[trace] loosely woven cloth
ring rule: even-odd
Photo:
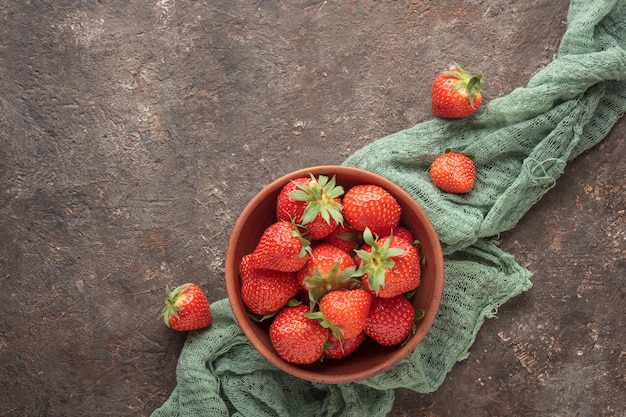
[[[426,338],[410,356],[398,366],[369,380],[343,385],[325,385],[303,381],[277,370],[251,346],[235,321],[227,299],[213,303],[214,323],[209,329],[190,333],[181,352],[177,368],[177,384],[170,397],[152,416],[316,417],[384,416],[392,409],[395,388],[404,388],[423,393],[432,392],[440,386],[455,363],[466,358],[477,333],[486,318],[491,317],[501,304],[531,287],[530,272],[519,266],[512,256],[500,250],[493,237],[514,227],[520,219],[554,184],[568,162],[603,139],[626,110],[626,0],[572,0],[568,15],[568,26],[556,57],[524,87],[488,103],[473,117],[455,121],[434,119],[373,142],[349,157],[344,164],[370,170],[391,179],[415,198],[430,216],[442,243],[445,261],[445,285],[440,313]],[[478,177],[474,190],[465,196],[440,193],[429,180],[428,168],[432,160],[448,146],[475,155]]]

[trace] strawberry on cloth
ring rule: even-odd
[[[451,152],[448,148],[443,154],[435,158],[429,169],[432,182],[438,188],[445,192],[459,194],[466,193],[472,190],[476,177],[476,170],[473,162],[471,158],[461,153]]]

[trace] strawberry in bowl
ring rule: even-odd
[[[357,168],[341,166],[317,166],[296,171],[278,178],[254,196],[241,213],[231,234],[226,256],[226,287],[234,316],[252,345],[267,359],[283,371],[309,381],[336,384],[347,383],[369,378],[394,366],[412,352],[425,336],[437,315],[443,289],[443,258],[437,234],[424,211],[404,190],[382,176]],[[265,296],[256,298],[281,299],[264,310],[248,303],[248,276],[271,276],[273,285],[280,297]],[[420,316],[418,320],[398,320],[398,329],[386,329],[380,315],[369,317],[374,305],[389,305],[377,300],[382,297],[390,299],[404,298],[402,317]],[[277,248],[260,252],[259,246],[271,247],[264,235],[277,221],[291,224],[291,232],[271,241],[272,246],[289,245],[288,251]],[[285,271],[279,253],[289,253],[289,271]],[[278,287],[275,279],[283,276],[289,283]],[[289,333],[290,326],[302,330],[297,334]],[[299,290],[294,293],[294,276]],[[267,273],[274,268],[284,270]]]

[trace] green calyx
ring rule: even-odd
[[[371,247],[371,251],[357,250],[356,253],[361,259],[361,264],[356,275],[361,276],[367,274],[368,284],[369,288],[378,295],[380,288],[384,285],[386,272],[394,267],[396,262],[391,258],[404,254],[406,250],[398,248],[391,247],[392,235],[380,246],[368,227],[363,233],[364,242]]]
[[[455,153],[461,155],[462,155],[473,161],[475,159],[475,155],[471,154],[466,154],[465,151],[455,151],[451,148],[447,148],[444,150],[444,154],[449,153]]]
[[[344,331],[341,327],[336,326],[329,322],[324,314],[320,311],[306,313],[303,315],[308,318],[317,320],[320,324],[324,328],[329,330],[335,337],[341,341],[345,339],[343,337]]]
[[[274,311],[264,314],[266,315],[261,315],[250,312],[248,312],[248,316],[253,320],[260,323],[264,321],[273,318],[280,312],[280,308],[279,310]],[[285,305],[287,307],[293,307],[297,306],[301,304],[301,302],[295,298],[291,298]]]
[[[172,316],[178,319],[178,312],[182,309],[176,305],[178,298],[186,292],[189,284],[184,284],[175,288],[174,290],[170,290],[169,286],[166,286],[165,293],[166,291],[166,296],[165,305],[162,311],[162,316],[165,324],[170,327],[169,321]]]
[[[335,235],[336,238],[346,242],[349,242],[353,244],[353,247],[359,247],[363,244],[362,234],[356,231],[347,231],[349,232],[345,232]]]
[[[296,201],[307,202],[301,222],[305,225],[311,222],[320,215],[326,223],[330,224],[332,219],[338,224],[343,224],[342,205],[334,200],[344,194],[343,187],[336,185],[336,179],[334,175],[330,180],[327,176],[319,175],[317,179],[313,174],[310,174],[311,180],[308,184],[296,182],[297,190],[292,191],[287,195]]]
[[[454,78],[459,79],[452,89],[452,91],[463,89],[467,89],[470,106],[474,108],[474,100],[477,93],[482,92],[481,83],[482,85],[482,76],[481,74],[474,76],[466,73],[460,65],[454,62],[453,63],[455,70],[445,71],[444,74],[454,77]]]
[[[355,279],[356,273],[356,267],[352,266],[344,269],[340,271],[340,263],[336,262],[326,274],[322,274],[318,269],[315,269],[312,275],[304,279],[304,283],[308,291],[310,303],[310,309],[312,310],[322,297],[329,292],[338,289],[351,289],[358,285],[359,281]]]
[[[297,224],[294,219],[291,219],[292,229],[293,227],[292,236],[299,240],[301,245],[301,249],[298,256],[301,258],[311,254],[312,250],[310,243],[310,240],[306,238],[304,233],[302,233],[300,229],[302,226]]]

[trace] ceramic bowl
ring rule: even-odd
[[[265,187],[249,202],[240,215],[230,236],[226,257],[225,276],[228,296],[234,315],[242,330],[254,347],[269,361],[287,373],[308,381],[330,384],[342,384],[370,378],[391,368],[407,357],[425,337],[437,315],[443,291],[444,273],[442,250],[436,232],[423,209],[401,188],[386,178],[365,170],[343,166],[317,166],[303,169],[284,175]],[[354,185],[367,183],[382,186],[396,198],[402,208],[400,224],[408,228],[421,243],[420,251],[427,261],[422,267],[421,282],[412,300],[414,307],[425,311],[425,315],[417,324],[417,330],[403,346],[386,347],[368,340],[352,355],[340,360],[329,360],[304,366],[289,363],[278,356],[271,344],[269,336],[269,322],[257,322],[250,318],[241,297],[238,268],[242,257],[252,252],[266,227],[276,221],[276,201],[278,193],[287,182],[298,177],[307,177],[310,173],[316,176],[322,174],[329,177],[336,176],[337,184],[342,185],[346,191]]]

